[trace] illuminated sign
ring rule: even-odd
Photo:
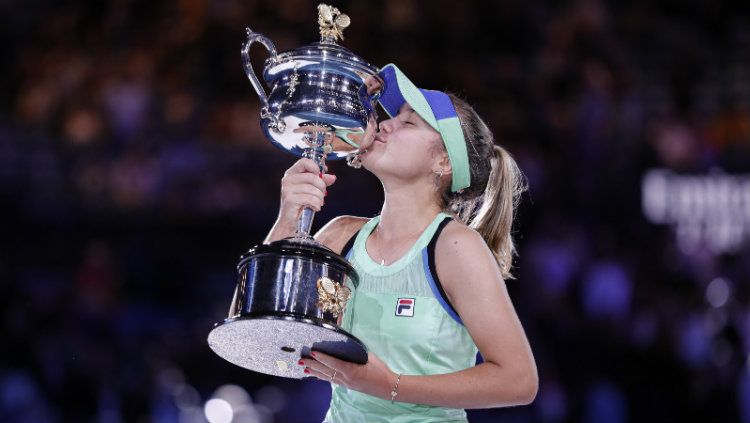
[[[689,253],[703,247],[716,254],[735,252],[750,235],[750,175],[732,175],[719,170],[714,170],[707,174],[697,175],[688,175],[678,174],[666,169],[652,169],[645,174],[642,181],[642,208],[647,219],[653,223],[672,225],[675,230],[679,248],[684,252]]]

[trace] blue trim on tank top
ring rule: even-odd
[[[424,273],[427,280],[434,296],[438,301],[443,308],[455,321],[461,325],[464,325],[460,318],[447,303],[444,298],[439,291],[433,278],[429,267],[428,254],[428,248],[426,247],[422,249],[422,261]]]

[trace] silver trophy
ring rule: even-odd
[[[346,259],[315,241],[309,234],[315,211],[306,207],[300,214],[296,236],[267,244],[256,245],[241,257],[238,267],[239,278],[227,319],[215,325],[208,337],[209,346],[221,357],[241,367],[267,374],[299,379],[307,376],[296,362],[303,357],[308,357],[311,350],[317,350],[351,362],[363,364],[367,362],[367,351],[362,342],[336,325],[351,294],[348,284],[357,287],[359,277]],[[369,123],[374,121],[376,102],[384,86],[377,69],[335,42],[350,23],[349,17],[322,3],[317,9],[322,41],[277,54],[274,44],[263,35],[247,30],[248,37],[242,48],[244,69],[261,101],[260,123],[266,136],[273,144],[294,155],[313,159],[322,171],[325,160],[348,158],[351,165],[356,165],[359,147]],[[270,52],[263,71],[263,78],[270,89],[267,95],[249,61],[249,48],[257,41]]]

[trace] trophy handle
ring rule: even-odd
[[[269,108],[268,97],[255,72],[250,61],[249,52],[251,45],[256,42],[261,43],[275,60],[278,54],[272,41],[260,33],[254,32],[248,27],[246,29],[247,35],[247,39],[243,45],[241,51],[243,62],[243,66],[246,73],[261,102],[261,118],[272,118],[272,125],[278,128],[280,123],[277,118],[270,113]]]

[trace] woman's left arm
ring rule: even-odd
[[[484,362],[476,366],[452,373],[436,375],[402,375],[399,380],[396,401],[458,408],[487,408],[529,404],[535,398],[538,387],[538,377],[535,362],[528,342],[510,299],[495,258],[478,233],[462,225],[454,223],[447,225],[435,248],[437,272],[444,289],[482,355]],[[336,368],[336,383],[371,395],[390,400],[397,376],[382,360],[372,354],[366,366],[348,363],[317,352],[315,359],[302,360],[314,375],[328,380]]]

